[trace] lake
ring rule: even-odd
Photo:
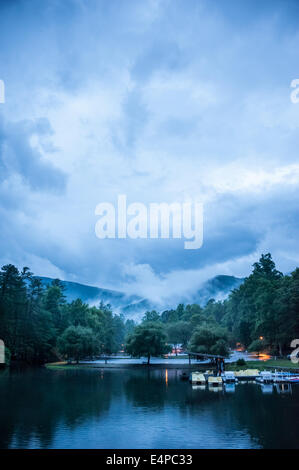
[[[97,369],[49,370],[42,368],[19,371],[0,371],[0,448],[7,448],[193,448],[299,448],[299,385],[294,384],[288,393],[279,393],[273,385],[263,387],[254,383],[241,383],[219,391],[196,388],[180,379],[180,370],[114,369]]]

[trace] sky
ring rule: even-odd
[[[298,211],[299,161],[299,104],[291,101],[291,81],[299,77],[299,6],[298,1],[214,0],[47,0],[0,0],[0,77],[5,83],[5,103],[0,104],[0,263],[27,266],[36,274],[134,293],[161,303],[194,293],[204,281],[218,274],[246,276],[261,253],[271,252],[279,270],[288,273],[299,265],[299,222]],[[102,202],[116,203],[119,194],[126,194],[128,202],[148,203],[199,201],[204,204],[204,231],[202,248],[195,250],[185,250],[183,240],[165,239],[98,239],[95,234],[95,206]]]

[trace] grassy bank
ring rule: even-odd
[[[249,361],[245,364],[247,365],[240,366],[235,363],[227,364],[226,369],[227,370],[232,370],[230,371],[249,369],[247,368],[254,369],[263,370],[267,368],[282,368],[288,370],[290,369],[299,370],[299,364],[295,364],[290,361],[291,360],[285,359],[270,359],[266,361]]]
[[[45,364],[45,366],[47,369],[54,370],[62,370],[79,369],[83,369],[87,367],[88,366],[87,364],[83,364],[69,363],[65,361],[60,361],[62,362],[49,363]]]
[[[79,369],[94,368],[101,369],[105,368],[109,369],[114,368],[125,368],[144,369],[148,367],[153,369],[155,368],[159,369],[163,368],[165,369],[169,368],[182,369],[202,370],[213,369],[213,365],[205,363],[203,364],[192,362],[191,367],[188,363],[180,364],[162,364],[153,363],[148,366],[147,364],[135,363],[104,363],[90,363],[78,364],[74,363],[70,364],[64,361],[65,362],[58,362],[45,364],[46,368],[54,370],[62,370]],[[293,364],[289,359],[271,359],[266,361],[249,361],[244,365],[240,366],[235,363],[226,363],[226,371],[244,370],[247,369],[254,369],[263,370],[271,368],[299,371],[299,364]]]

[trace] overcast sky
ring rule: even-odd
[[[6,103],[0,105],[0,262],[28,266],[36,274],[123,290],[157,300],[175,299],[193,292],[205,280],[218,274],[247,275],[262,252],[271,252],[280,270],[289,272],[299,265],[298,201],[299,169],[299,105],[291,102],[291,81],[299,76],[299,5],[297,1],[169,0],[35,0],[28,1],[0,0],[0,79],[5,81]],[[200,250],[185,250],[183,240],[99,240],[95,234],[95,206],[101,202],[116,202],[118,194],[126,194],[129,202],[181,202],[195,199],[204,202],[204,243]]]

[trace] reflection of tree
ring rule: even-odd
[[[158,375],[151,372],[143,370],[135,373],[130,373],[128,378],[125,383],[125,388],[124,388],[127,399],[132,402],[134,406],[150,408],[159,410],[164,407],[165,401],[167,398],[167,391],[162,380]]]
[[[125,392],[129,401],[132,401],[134,406],[159,409],[164,407],[165,405],[172,406],[179,409],[183,412],[188,412],[188,409],[196,409],[200,403],[213,403],[220,400],[222,393],[215,394],[207,391],[192,390],[192,387],[179,379],[180,372],[170,369],[168,372],[168,381],[166,385],[165,370],[149,370],[137,371],[130,373],[125,385]]]
[[[295,389],[292,396],[274,395],[263,395],[260,386],[253,383],[249,384],[242,383],[236,386],[235,393],[231,394],[226,393],[225,390],[214,392],[207,390],[193,389],[190,385],[179,380],[179,375],[175,376],[175,371],[169,370],[167,388],[164,381],[165,371],[138,371],[134,375],[130,374],[125,384],[125,392],[128,399],[137,407],[159,411],[163,408],[168,407],[179,410],[183,417],[191,417],[193,423],[198,423],[192,430],[193,435],[199,434],[201,440],[205,434],[202,418],[209,429],[205,431],[215,433],[216,441],[226,434],[231,436],[230,446],[234,447],[240,444],[239,442],[234,443],[234,433],[239,432],[247,434],[252,437],[253,445],[268,448],[288,448],[296,446],[295,439],[298,434],[296,417],[298,413],[298,396],[294,397]],[[209,442],[200,442],[204,446],[209,446]],[[245,445],[250,441],[244,441]]]
[[[105,380],[101,380],[101,375],[99,371],[65,370],[57,371],[37,370],[32,370],[19,374],[13,373],[0,378],[0,401],[1,405],[0,414],[1,429],[0,438],[0,448],[10,447],[13,439],[14,446],[19,447],[29,446],[32,438],[36,439],[35,446],[50,447],[58,423],[62,423],[70,428],[75,428],[80,418],[80,423],[92,417],[97,416],[109,409],[111,397],[116,386],[115,382],[117,378],[109,374],[105,375]]]
[[[298,405],[299,391],[294,385],[292,395],[264,395],[257,384],[237,384],[235,393],[229,394],[224,391],[214,392],[207,390],[193,389],[190,384],[180,380],[180,372],[169,369],[167,380],[165,370],[146,369],[126,369],[106,370],[102,373],[98,370],[30,370],[20,374],[11,372],[7,369],[0,374],[0,448],[33,446],[51,447],[57,428],[62,426],[66,428],[65,433],[94,418],[98,422],[105,417],[108,410],[112,413],[125,414],[129,426],[131,421],[135,419],[135,412],[138,407],[140,414],[148,412],[166,416],[169,421],[169,431],[180,444],[180,435],[177,426],[184,430],[184,443],[188,442],[188,436],[198,440],[198,446],[210,446],[209,435],[214,443],[222,442],[233,448],[240,444],[239,437],[233,438],[240,433],[245,436],[245,446],[248,442],[249,435],[257,445],[268,448],[275,447],[287,448],[296,446]],[[116,420],[111,425],[117,426]]]

